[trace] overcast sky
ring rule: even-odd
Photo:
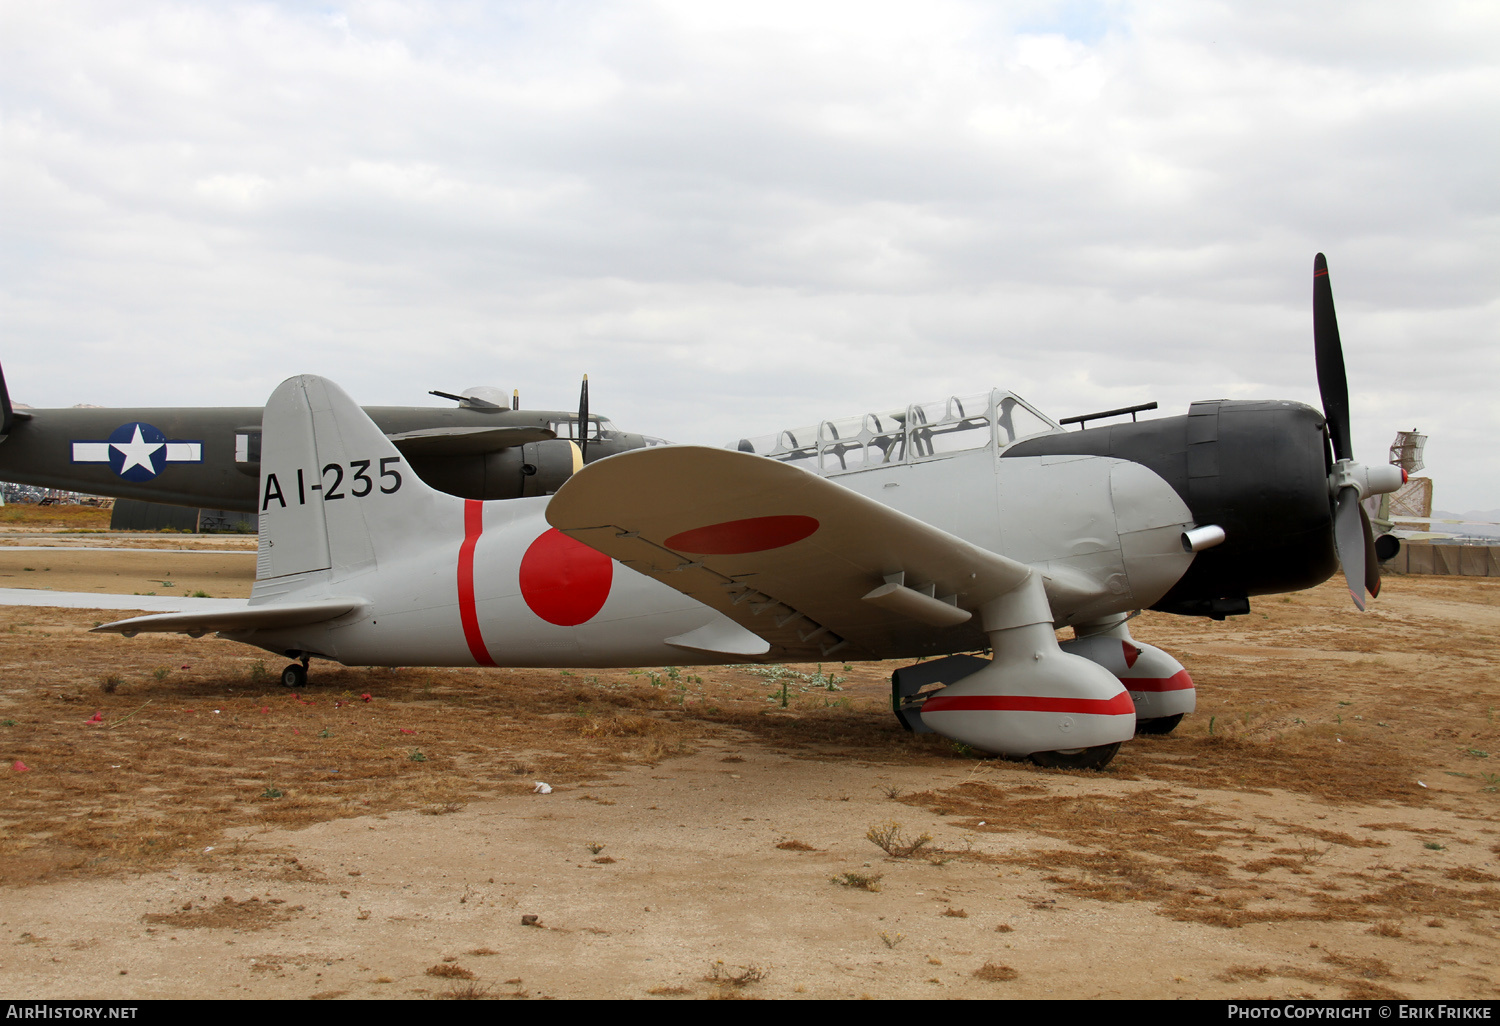
[[[1152,400],[1176,414],[1197,398],[1273,397],[1318,403],[1311,346],[1311,262],[1327,252],[1348,364],[1357,456],[1379,462],[1398,427],[1427,431],[1437,506],[1453,510],[1500,508],[1500,7],[1492,3],[1330,2],[969,3],[675,2],[82,3],[0,0],[0,359],[14,399],[34,405],[259,405],[281,379],[301,371],[328,375],[364,404],[436,404],[426,390],[517,386],[527,407],[575,407],[579,375],[589,372],[594,409],[628,429],[711,445],[781,427],[998,386],[1012,389],[1055,418]]]

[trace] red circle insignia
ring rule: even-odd
[[[744,519],[716,524],[685,531],[666,539],[663,543],[667,548],[693,554],[720,555],[753,553],[781,547],[806,538],[819,529],[819,522],[811,517],[799,515],[777,515]]]
[[[608,597],[612,582],[612,560],[607,556],[562,533],[554,528],[537,537],[527,549],[520,562],[518,578],[522,596],[530,609],[541,619],[559,626],[574,626],[587,622],[599,612]]]

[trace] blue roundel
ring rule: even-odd
[[[150,424],[139,421],[119,426],[108,438],[108,454],[112,469],[125,481],[140,482],[151,480],[163,470],[166,462],[166,439],[162,432]]]

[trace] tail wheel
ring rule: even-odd
[[[1136,734],[1157,735],[1165,735],[1170,733],[1180,724],[1184,714],[1179,713],[1171,716],[1161,717],[1137,721]]]
[[[1101,769],[1110,763],[1119,749],[1121,741],[1109,744],[1086,748],[1061,750],[1032,753],[1029,757],[1031,761],[1040,766],[1051,768],[1084,769]]]

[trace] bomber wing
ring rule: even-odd
[[[496,427],[444,427],[421,429],[391,434],[386,437],[406,456],[466,456],[477,455],[555,438],[557,433],[549,429],[531,426],[500,426]]]
[[[547,520],[568,535],[722,613],[773,645],[778,658],[812,660],[832,656],[866,659],[983,647],[987,642],[975,614],[979,606],[1025,582],[1032,569],[798,468],[754,454],[691,446],[668,446],[629,452],[592,464],[573,476],[548,503]]]

